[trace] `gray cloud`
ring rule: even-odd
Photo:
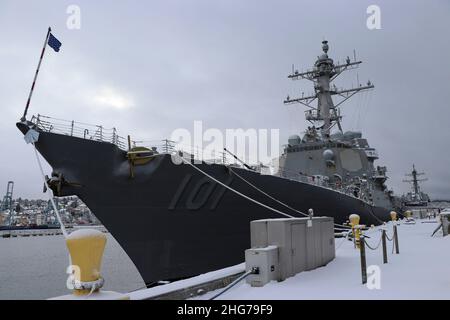
[[[77,1],[82,13],[82,30],[67,30],[66,25],[66,7],[74,2],[60,1],[4,1],[0,2],[0,71],[0,95],[1,99],[0,136],[2,155],[0,162],[0,195],[8,179],[16,180],[16,195],[27,197],[41,197],[41,183],[31,148],[25,144],[15,125],[23,109],[47,27],[51,24],[55,35],[64,43],[60,53],[47,52],[29,112],[119,128],[120,133],[153,140],[167,137],[178,127],[191,128],[194,120],[203,120],[206,127],[229,128],[280,128],[283,143],[291,133],[303,131],[306,127],[301,107],[284,107],[282,101],[288,93],[292,95],[313,91],[309,82],[289,82],[286,77],[293,62],[298,69],[310,67],[320,52],[320,42],[325,38],[330,41],[330,56],[341,61],[356,48],[357,56],[365,62],[357,72],[361,82],[369,79],[375,83],[376,89],[369,95],[353,99],[344,108],[344,129],[361,128],[372,146],[378,149],[380,156],[379,164],[387,165],[390,176],[389,184],[398,194],[408,190],[408,186],[400,181],[413,162],[421,170],[426,171],[429,180],[422,188],[436,198],[449,198],[449,164],[450,74],[448,59],[450,40],[447,34],[450,29],[450,3],[444,0],[424,1],[208,1],[115,1]],[[106,108],[95,98],[105,92],[108,87],[120,97],[132,102],[130,108]],[[379,4],[382,15],[382,30],[366,29],[366,7],[371,4]],[[356,72],[339,78],[338,84],[345,86],[356,84]]]

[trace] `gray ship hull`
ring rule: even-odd
[[[160,280],[177,279],[196,275],[244,262],[244,250],[250,247],[249,222],[256,219],[281,217],[281,216],[234,193],[208,178],[187,164],[174,164],[169,154],[158,154],[148,164],[134,168],[135,178],[130,178],[129,164],[125,152],[113,144],[36,130],[40,133],[36,147],[55,172],[62,174],[66,182],[61,189],[59,196],[76,195],[83,200],[119,243],[134,263],[147,285]],[[279,177],[263,175],[247,170],[233,168],[239,175],[277,199],[302,212],[306,212],[312,207],[316,215],[332,216],[337,224],[345,222],[350,214],[356,213],[361,216],[361,223],[369,225],[389,220],[389,209],[372,206],[354,197],[325,188]],[[300,216],[297,212],[290,210],[262,194],[237,177],[225,165],[194,164],[205,172],[236,190],[260,202],[293,216]],[[29,126],[18,122],[17,127],[25,134]]]

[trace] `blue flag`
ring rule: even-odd
[[[50,33],[48,41],[48,45],[52,48],[57,52],[59,52],[60,48],[62,44],[59,40]]]

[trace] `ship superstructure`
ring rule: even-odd
[[[322,47],[323,53],[319,56],[312,69],[305,72],[294,71],[287,78],[294,80],[306,79],[312,82],[314,86],[314,94],[297,98],[287,97],[284,103],[289,104],[300,103],[308,108],[305,112],[305,119],[311,123],[302,137],[295,135],[290,136],[280,161],[279,175],[285,177],[322,185],[347,193],[377,206],[392,208],[392,191],[388,191],[385,182],[388,178],[386,174],[387,169],[383,166],[375,166],[374,161],[379,158],[377,151],[369,145],[367,139],[363,138],[361,132],[344,131],[342,127],[341,105],[356,94],[363,91],[373,89],[374,85],[369,81],[364,85],[358,84],[356,88],[340,89],[334,84],[334,80],[345,71],[357,68],[362,62],[357,60],[352,61],[347,56],[345,64],[336,64],[328,55],[329,46],[327,41],[322,41]],[[339,101],[334,104],[333,97],[337,97]],[[338,129],[332,133],[333,128]]]

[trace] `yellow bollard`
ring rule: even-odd
[[[66,242],[71,258],[75,281],[82,283],[91,283],[99,281],[101,277],[100,272],[103,254],[106,243],[106,235],[97,230],[89,230],[78,230],[73,232],[67,237]],[[90,293],[91,289],[79,289],[75,288],[73,292],[74,295],[86,295]],[[98,292],[99,288],[95,288],[94,292]]]
[[[355,228],[355,242],[356,248],[360,249],[360,241],[362,232],[361,229],[364,226],[358,225],[356,225]]]
[[[359,224],[360,218],[360,216],[356,214],[352,214],[349,216],[350,224],[352,227],[352,228]]]
[[[359,228],[356,227],[359,226],[360,216],[356,214],[351,214],[349,217],[351,227],[354,238],[355,247],[358,248],[359,248],[360,235],[360,231]]]
[[[397,220],[397,213],[395,211],[391,211],[390,213],[391,219],[393,222]]]
[[[73,294],[51,298],[51,300],[130,300],[129,295],[111,291],[106,291],[100,290],[104,282],[100,273],[103,255],[106,243],[106,237],[104,233],[98,230],[92,229],[83,229],[72,232],[66,239],[66,244],[71,258],[70,275],[66,285],[73,290]]]

